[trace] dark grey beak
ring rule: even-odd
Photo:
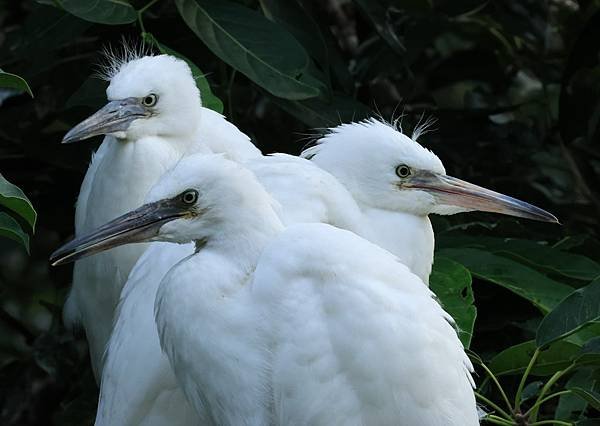
[[[433,195],[438,203],[451,206],[455,206],[472,211],[484,211],[554,223],[559,223],[558,219],[552,214],[531,204],[450,176],[420,170],[406,186],[406,187],[424,190]]]
[[[95,113],[71,129],[63,138],[62,143],[70,143],[86,139],[94,136],[101,135],[111,134],[127,130],[133,120],[150,116],[150,111],[143,106],[140,99],[132,97],[120,100],[111,101]]]
[[[135,243],[151,241],[157,236],[162,225],[175,219],[190,215],[190,211],[176,199],[167,199],[147,204],[131,212],[125,214],[111,221],[89,234],[76,238],[58,249],[50,256],[50,261],[53,266],[68,263],[111,248],[130,243]]]

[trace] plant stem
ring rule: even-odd
[[[560,391],[552,394],[540,400],[539,403],[537,400],[536,402],[529,410],[524,413],[524,416],[528,416],[534,409],[539,408],[540,405],[553,398],[563,395],[572,393],[572,391],[568,390],[563,390],[565,391]]]
[[[491,379],[496,385],[500,392],[503,399],[507,406],[509,410],[509,411],[513,412],[513,407],[512,407],[508,398],[505,392],[499,382],[495,376],[483,362],[481,362],[480,365],[485,371]]]
[[[491,415],[484,417],[482,420],[499,425],[508,426],[513,426],[514,422],[506,420],[497,416]]]
[[[527,377],[528,377],[538,357],[540,352],[539,348],[536,349],[531,358],[522,377],[515,395],[515,411],[519,411],[520,407],[520,401],[523,389],[524,389]]]
[[[537,421],[538,409],[539,411],[540,402],[551,387],[563,376],[572,370],[575,366],[575,364],[571,364],[571,365],[563,370],[556,372],[548,381],[543,387],[539,395],[534,404],[530,415],[533,422]]]
[[[509,414],[501,408],[496,404],[484,396],[476,392],[475,391],[475,395],[477,399],[479,399],[502,415],[503,416],[508,420],[512,419],[511,415]]]

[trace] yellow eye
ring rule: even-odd
[[[198,199],[198,193],[197,191],[193,189],[189,189],[189,190],[184,191],[181,196],[181,199],[183,203],[190,205],[192,205],[196,203]]]
[[[142,101],[143,105],[147,107],[151,107],[157,104],[158,96],[154,94],[151,93],[143,98]]]
[[[396,174],[401,178],[405,178],[411,175],[411,168],[406,165],[400,165],[396,167]]]

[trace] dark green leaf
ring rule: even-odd
[[[25,247],[29,254],[29,237],[22,229],[18,222],[13,218],[4,212],[0,212],[0,236],[2,236],[11,239],[20,243]]]
[[[459,332],[459,336],[464,346],[468,348],[470,344],[474,327],[477,311],[474,305],[474,298],[471,286],[471,276],[468,270],[461,265],[449,259],[437,256],[435,260],[430,278],[430,287],[439,299],[444,309],[455,319]]]
[[[22,78],[14,74],[8,73],[0,69],[0,88],[5,88],[12,89],[16,90],[20,92],[26,92],[32,97],[34,96],[27,82]]]
[[[528,240],[494,238],[490,237],[450,236],[443,236],[437,239],[440,247],[462,247],[483,248],[488,251],[498,254],[508,255],[516,259],[567,277],[590,281],[600,275],[600,264],[583,255],[570,253],[547,245]]]
[[[591,390],[587,390],[579,387],[574,387],[569,389],[576,395],[582,398],[588,402],[591,406],[597,410],[600,410],[600,394],[596,392]]]
[[[543,385],[543,381],[535,381],[528,384],[524,387],[522,392],[521,395],[521,402],[523,402],[535,397],[538,395]]]
[[[276,0],[260,0],[261,7],[266,17],[271,20],[281,25],[293,35],[321,65],[327,66],[328,59],[328,54],[325,41],[318,25],[302,6],[297,0],[288,0],[284,1]]]
[[[536,333],[536,342],[540,347],[567,336],[577,331],[587,324],[600,318],[600,277],[587,286],[574,291],[567,297],[551,312],[543,319]]]
[[[296,39],[278,25],[252,10],[235,3],[223,0],[216,2],[208,0],[175,0],[181,15],[187,24],[212,52],[235,69],[241,72],[257,84],[276,96],[293,100],[298,100],[316,97],[326,88],[324,83],[306,73],[309,62],[308,56]]]
[[[587,408],[587,402],[576,396],[571,394],[561,395],[554,415],[556,419],[563,420],[570,420],[575,418]],[[589,369],[581,369],[573,374],[565,384],[565,388],[569,389],[575,387],[583,388],[588,390],[592,390],[596,381],[592,376],[592,371]]]
[[[58,0],[63,8],[70,13],[86,21],[103,24],[114,25],[133,23],[137,18],[137,13],[133,7],[124,0]]]
[[[143,33],[144,40],[154,45],[159,49],[161,53],[170,55],[182,59],[187,63],[191,70],[201,95],[202,105],[215,111],[221,113],[223,112],[223,104],[221,100],[213,94],[205,75],[192,61],[170,48],[158,42],[152,34],[148,33]]]
[[[494,374],[499,375],[516,374],[520,374],[524,372],[532,356],[536,349],[535,341],[531,340],[508,348],[499,353],[489,362],[488,366]],[[551,345],[540,353],[536,362],[531,372],[532,375],[541,376],[548,376],[570,365],[572,357],[580,351],[580,347],[572,343],[564,341],[560,341]]]
[[[0,174],[0,205],[1,205],[13,211],[23,218],[34,230],[37,214],[28,198],[25,195],[21,189],[9,182]]]
[[[572,287],[560,283],[549,278],[535,270],[510,259],[477,249],[465,248],[461,249],[446,249],[439,251],[439,255],[448,257],[466,266],[473,275],[501,286],[530,301],[544,313],[549,312],[572,291]]]
[[[595,337],[590,340],[582,347],[580,352],[577,356],[574,361],[578,364],[595,364],[600,366],[600,337]]]
[[[335,76],[337,80],[347,93],[353,91],[354,81],[348,70],[348,66],[344,60],[337,46],[337,42],[331,34],[327,25],[323,25],[318,19],[318,14],[314,13],[315,5],[307,6],[306,2],[299,0],[282,1],[278,0],[259,0],[265,16],[283,26],[301,43],[311,56],[327,74],[331,86],[331,75]],[[312,67],[309,72],[315,72]]]

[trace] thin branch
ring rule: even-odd
[[[515,395],[515,411],[518,412],[520,408],[520,400],[526,381],[526,380],[530,373],[538,357],[540,352],[539,348],[536,349],[530,360],[524,373],[519,384],[517,391]]]

